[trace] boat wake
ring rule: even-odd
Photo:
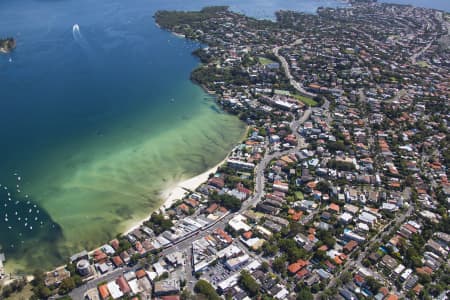
[[[78,24],[74,24],[72,30],[74,39],[77,40],[81,39],[82,37],[80,30],[80,28]]]
[[[73,36],[74,39],[83,50],[87,52],[88,55],[90,55],[92,51],[88,41],[85,38],[82,34],[80,30],[80,26],[78,24],[74,24],[72,28],[72,32]]]

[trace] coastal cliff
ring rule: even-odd
[[[0,52],[3,53],[8,53],[12,51],[16,46],[16,42],[14,38],[7,38],[5,39],[0,39]]]

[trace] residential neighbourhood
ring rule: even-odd
[[[43,279],[45,287],[76,299],[195,299],[196,294],[203,294],[208,299],[268,299],[448,299],[450,280],[449,249],[450,243],[448,164],[450,160],[449,141],[449,103],[450,87],[449,14],[436,10],[368,1],[354,1],[350,6],[341,8],[320,8],[316,15],[283,11],[277,12],[277,22],[253,19],[221,7],[206,8],[199,13],[161,11],[155,17],[161,27],[208,45],[196,52],[203,64],[192,73],[192,79],[213,95],[225,110],[236,115],[248,125],[247,135],[231,152],[224,164],[195,190],[189,191],[171,207],[155,212],[149,220],[133,231],[110,241],[97,249],[72,255],[67,265],[46,273]]]

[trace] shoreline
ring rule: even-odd
[[[175,181],[166,188],[161,191],[159,195],[163,200],[159,206],[159,207],[151,211],[146,217],[133,222],[129,225],[124,228],[126,228],[121,235],[126,235],[142,226],[144,222],[148,220],[154,212],[164,212],[174,204],[177,200],[181,200],[189,191],[194,191],[202,184],[208,180],[209,174],[216,172],[219,167],[227,161],[233,149],[230,149],[225,158],[216,165],[202,173],[187,179],[179,181]],[[191,79],[190,81],[201,88],[207,95],[213,98],[217,105],[217,95],[208,90],[205,85],[202,84]],[[177,37],[186,39],[186,36],[169,30],[166,30]],[[243,140],[247,134],[250,127],[247,125],[243,135],[239,140],[239,142]],[[155,23],[160,29],[165,30],[156,22]],[[221,110],[229,114],[229,113],[219,105]],[[198,59],[199,56],[193,55]]]
[[[178,180],[173,180],[159,192],[160,203],[148,212],[145,217],[134,220],[130,220],[129,224],[124,224],[123,228],[118,230],[119,235],[127,235],[142,226],[144,222],[148,220],[154,212],[161,212],[163,213],[175,203],[183,198],[187,193],[195,191],[199,186],[207,181],[211,173],[215,173],[219,167],[226,162],[235,146],[243,140],[247,135],[250,126],[246,123],[245,129],[241,137],[235,142],[233,147],[227,151],[225,158],[215,165],[202,173],[186,179],[184,179],[182,175]],[[216,103],[222,112],[232,115],[234,115],[222,108],[219,102],[215,91],[208,90],[205,85],[190,79],[189,81],[195,85],[200,87],[204,93]],[[164,29],[155,21],[156,26],[160,29],[169,32],[177,38],[189,40],[186,36],[169,30]],[[86,249],[90,255],[106,243],[109,241],[103,241],[103,243],[91,249]],[[198,60],[201,65],[202,63],[197,55],[192,55]],[[53,270],[66,265],[62,265],[51,269]],[[236,117],[236,121],[241,122],[238,117]],[[5,55],[11,51],[4,51]],[[50,271],[44,271],[45,272],[52,272]]]
[[[215,173],[220,166],[225,163],[229,156],[229,152],[226,157],[216,165],[202,173],[187,179],[172,182],[168,187],[164,189],[160,192],[160,196],[163,200],[157,209],[153,210],[150,214],[143,218],[134,222],[130,225],[127,228],[122,235],[126,235],[137,229],[142,226],[144,222],[148,220],[154,212],[161,212],[165,211],[178,201],[184,198],[185,195],[191,191],[195,191],[200,185],[207,181],[211,173]]]

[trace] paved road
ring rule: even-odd
[[[433,43],[434,43],[435,39],[433,39],[424,47],[419,49],[412,55],[410,59],[413,64],[416,64],[417,60],[418,56],[419,57],[429,49]]]
[[[283,151],[279,151],[269,154],[267,153],[255,169],[255,192],[253,196],[243,203],[240,210],[236,213],[231,213],[225,216],[208,227],[190,235],[165,249],[159,254],[161,257],[177,251],[185,251],[191,247],[193,241],[197,240],[210,234],[219,228],[224,228],[229,221],[237,214],[243,212],[249,208],[255,206],[262,198],[264,194],[264,190],[265,180],[264,171],[272,159],[289,154],[294,153],[305,146],[303,139],[299,134],[298,131],[299,126],[309,119],[312,110],[309,107],[298,120],[294,119],[290,125],[291,128],[298,140],[298,144],[295,148]],[[122,274],[131,271],[135,271],[142,267],[139,265],[117,269],[98,278],[92,280],[80,287],[73,290],[69,295],[74,299],[84,299],[84,296],[88,290],[97,287],[98,283],[107,282],[113,280]],[[186,266],[188,284],[191,279],[192,281],[192,268]],[[190,265],[190,252],[188,255],[187,265]]]
[[[274,55],[279,59],[285,72],[287,77],[289,80],[291,85],[301,94],[305,96],[311,97],[315,97],[317,95],[316,94],[306,91],[301,83],[297,82],[292,75],[289,68],[289,65],[286,60],[283,56],[279,54],[279,50],[282,48],[289,48],[298,44],[302,41],[299,39],[288,45],[275,47],[273,50]]]
[[[98,278],[94,279],[79,287],[70,292],[69,295],[72,299],[80,300],[85,298],[85,295],[87,291],[93,288],[96,288],[100,283],[107,282],[111,281],[115,279],[119,276],[129,271],[134,271],[142,267],[138,266],[133,266],[135,267],[131,267],[119,268],[114,270]]]
[[[349,260],[345,263],[343,268],[341,272],[336,275],[340,275],[347,271],[351,268],[359,268],[363,267],[362,264],[362,260],[368,256],[369,252],[373,245],[380,243],[385,236],[391,234],[391,230],[385,231],[384,230],[391,225],[395,223],[394,227],[399,225],[403,223],[412,214],[413,210],[413,206],[411,205],[405,214],[401,213],[397,214],[396,218],[387,224],[380,230],[379,230],[378,234],[373,237],[365,247],[364,245],[365,251],[361,252],[356,260]],[[334,286],[335,286],[337,280],[340,276],[334,276],[327,285],[326,290]]]

